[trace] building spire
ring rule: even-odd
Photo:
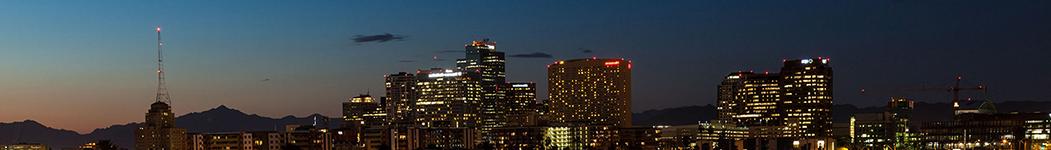
[[[159,102],[171,103],[171,99],[166,86],[164,71],[163,58],[163,42],[161,38],[161,26],[156,27],[157,39],[157,92],[155,98],[156,101]]]

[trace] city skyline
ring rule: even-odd
[[[70,8],[48,2],[4,2],[13,4],[0,6],[1,17],[12,18],[11,24],[0,25],[0,32],[9,34],[0,38],[0,50],[8,53],[0,57],[0,68],[7,72],[0,79],[4,105],[0,105],[0,123],[32,119],[54,127],[74,130],[82,133],[116,124],[141,121],[144,107],[153,102],[153,26],[165,26],[168,82],[173,99],[174,112],[179,115],[225,105],[271,117],[320,113],[329,116],[339,116],[340,110],[335,105],[359,94],[369,92],[382,95],[384,75],[405,71],[455,67],[453,60],[463,57],[459,46],[467,41],[491,38],[508,56],[508,82],[535,82],[538,89],[546,89],[544,66],[558,60],[596,57],[627,58],[635,62],[632,110],[636,112],[652,109],[715,103],[717,85],[728,71],[777,72],[777,60],[825,56],[831,57],[837,68],[836,104],[875,106],[883,104],[886,98],[879,90],[950,83],[955,75],[990,85],[991,96],[997,101],[1045,100],[1048,78],[1039,78],[1051,74],[1039,60],[1049,55],[1051,29],[1039,27],[1051,25],[1047,5],[1029,5],[1019,2],[987,6],[1014,10],[983,11],[981,16],[952,15],[977,10],[978,2],[941,7],[945,10],[927,10],[905,6],[934,5],[927,2],[839,2],[805,5],[816,10],[783,14],[771,14],[785,9],[761,10],[775,4],[672,2],[649,7],[634,6],[626,1],[593,5],[579,2],[553,8],[559,11],[531,14],[515,5],[549,5],[554,2],[498,3],[490,5],[510,9],[482,15],[461,10],[435,14],[425,13],[472,7],[448,4],[426,7],[421,4],[404,4],[421,10],[363,15],[356,13],[379,12],[388,5],[335,2],[331,4],[299,3],[286,7],[278,2],[263,2],[226,10],[238,4],[227,2],[209,2],[211,7],[159,2],[140,2],[117,8],[115,2],[84,2],[84,7]],[[924,102],[948,102],[948,93],[933,93],[915,99]],[[840,16],[824,13],[843,12],[840,7],[861,8],[862,13]],[[774,26],[757,20],[806,19]],[[852,17],[885,21],[872,25],[863,24]],[[575,6],[595,7],[596,12],[572,11]],[[878,96],[862,96],[856,91],[863,88]],[[931,13],[915,16],[895,13],[899,11]],[[39,112],[41,108],[66,110],[58,113]],[[435,23],[433,27],[420,28],[410,24],[420,24]],[[1002,72],[1031,72],[1003,77]],[[549,28],[580,29],[563,33]],[[471,19],[473,15],[492,20],[478,21]],[[548,97],[545,91],[538,90],[538,98]],[[751,21],[731,17],[756,17]],[[396,19],[377,19],[385,15]],[[24,12],[42,12],[30,16]],[[414,18],[431,18],[407,22]],[[482,23],[459,27],[454,25]]]

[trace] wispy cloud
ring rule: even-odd
[[[357,35],[353,38],[351,39],[356,43],[361,43],[374,42],[379,43],[391,41],[396,40],[400,41],[405,39],[405,36],[401,35],[396,35],[388,33],[384,33],[386,34],[370,35]]]
[[[406,63],[417,62],[414,60],[400,60],[397,62]]]
[[[465,51],[463,50],[443,50],[439,51],[435,51],[438,53],[460,53]]]
[[[510,55],[509,57],[526,58],[552,58],[554,57],[550,54],[539,52],[533,52],[535,53],[521,54]]]

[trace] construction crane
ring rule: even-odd
[[[954,85],[947,90],[952,93],[953,113],[957,112],[960,106],[959,104],[960,98],[959,93],[964,90],[968,90],[979,91],[983,93],[987,92],[986,91],[986,87],[980,83],[973,87],[961,87],[962,76],[957,76]]]
[[[889,91],[908,92],[925,92],[929,91],[948,92],[951,94],[952,110],[954,113],[959,110],[961,98],[960,93],[962,91],[976,91],[984,93],[986,92],[987,87],[979,82],[978,84],[971,86],[966,86],[961,84],[963,77],[961,76],[956,76],[953,83],[947,87],[943,85],[935,86],[923,86],[916,88],[897,88],[894,90],[887,90]],[[860,88],[860,95],[866,95],[869,91],[864,88]],[[880,93],[885,94],[901,94],[899,93],[883,93],[888,91],[883,91]]]

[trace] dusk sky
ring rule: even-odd
[[[726,74],[735,71],[777,72],[783,59],[830,56],[835,73],[834,103],[881,107],[891,95],[907,95],[924,102],[949,102],[948,92],[901,90],[925,86],[946,86],[957,75],[963,75],[968,85],[980,82],[989,86],[987,97],[997,101],[1051,101],[1051,0],[987,1],[922,1],[894,0],[846,1],[555,1],[392,1],[198,1],[4,1],[0,5],[0,123],[32,119],[52,127],[85,132],[111,125],[142,121],[155,92],[155,26],[163,26],[166,45],[168,83],[176,114],[202,111],[222,105],[268,117],[303,116],[315,113],[339,117],[339,104],[349,97],[368,92],[377,97],[383,94],[383,74],[438,67],[454,67],[454,60],[461,57],[464,43],[485,38],[496,41],[498,50],[511,54],[549,53],[554,58],[508,58],[508,81],[537,81],[541,97],[546,96],[546,65],[556,60],[595,57],[627,58],[633,61],[633,111],[713,104],[717,85]],[[402,38],[383,42],[355,42],[354,37],[389,34]]]

